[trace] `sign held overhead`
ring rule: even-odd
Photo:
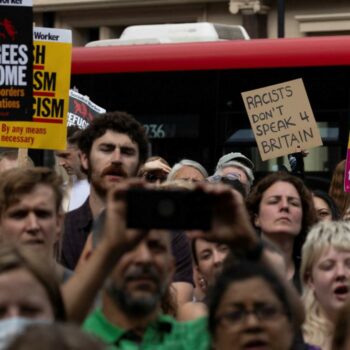
[[[299,145],[301,149],[308,149],[322,145],[322,141],[307,95],[302,79],[298,79],[282,83],[241,93],[250,122],[258,147],[261,157],[263,161],[296,152]]]

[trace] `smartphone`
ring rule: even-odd
[[[212,221],[213,196],[199,190],[180,190],[174,189],[170,190],[156,189],[130,189],[127,193],[127,224],[128,228],[148,229],[193,230],[210,230]]]

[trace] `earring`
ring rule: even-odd
[[[204,276],[200,275],[199,278],[199,286],[202,291],[206,291],[208,287],[208,284]]]

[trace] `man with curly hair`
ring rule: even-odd
[[[74,270],[84,246],[86,240],[92,228],[93,220],[96,219],[105,206],[106,192],[116,183],[122,181],[126,178],[134,177],[147,157],[148,149],[148,140],[143,126],[130,115],[124,112],[115,111],[104,114],[94,120],[87,129],[82,132],[79,138],[78,146],[80,150],[80,154],[82,169],[87,175],[90,185],[90,195],[81,207],[68,213],[65,219],[65,231],[63,243],[62,258],[63,264],[69,268]]]

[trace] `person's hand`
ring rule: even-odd
[[[127,228],[127,224],[126,219],[127,211],[126,194],[129,189],[134,188],[143,188],[147,186],[141,179],[131,179],[117,184],[108,192],[105,219],[102,229],[102,239],[107,240],[109,245],[121,252],[125,252],[134,248],[142,239],[145,236],[146,232],[142,230]]]
[[[163,163],[158,159],[148,162],[147,162],[143,165],[142,170],[143,173],[146,173],[150,171],[154,171],[158,170],[162,171],[166,174],[168,174],[170,172],[171,168],[167,165]]]
[[[302,153],[300,154],[304,157],[307,157],[309,155],[309,151],[304,149],[301,149],[300,145],[298,145],[297,148],[296,153]]]
[[[250,221],[250,218],[246,209],[242,195],[238,192],[225,185],[219,184],[212,185],[208,184],[198,184],[198,190],[202,190],[213,197],[213,208],[212,227],[210,231],[201,234],[197,234],[197,238],[201,238],[230,245],[232,247],[239,245],[242,249],[249,249],[255,246],[259,240],[253,227]]]
[[[144,164],[140,170],[138,174],[138,176],[144,178],[148,183],[152,183],[158,185],[163,182],[166,181],[168,175],[171,169],[167,164],[165,164],[158,159],[151,161]]]

